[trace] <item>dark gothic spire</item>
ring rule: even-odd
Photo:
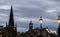
[[[11,4],[10,14],[9,19],[9,23],[7,24],[14,27],[14,22],[13,13],[13,9]]]

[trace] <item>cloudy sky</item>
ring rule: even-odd
[[[28,30],[29,28],[29,23],[31,19],[33,23],[34,24],[34,28],[41,26],[39,24],[39,17],[42,16],[43,18],[43,26],[42,24],[43,28],[47,26],[48,26],[49,29],[53,31],[56,31],[58,26],[57,20],[58,16],[59,14],[60,16],[60,0],[0,0],[0,25],[5,26],[7,21],[7,24],[9,19],[10,7],[12,3],[13,7],[14,17],[15,25],[16,23],[18,27],[17,28],[18,31],[20,32],[24,32]]]

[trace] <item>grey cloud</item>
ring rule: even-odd
[[[60,2],[59,0],[53,0],[53,1],[52,0],[12,0],[12,1],[11,0],[2,0],[0,1],[0,6],[7,5],[7,6],[10,6],[10,5],[13,4],[13,9],[14,9],[14,17],[20,17],[21,18],[27,19],[28,18],[28,19],[30,20],[32,17],[33,19],[35,18],[35,19],[38,19],[38,21],[40,16],[43,16],[43,18],[50,19],[54,21],[57,21],[57,18],[60,13],[58,11],[60,10],[60,8],[59,8],[60,5],[59,5],[59,2]],[[15,19],[15,22],[17,22],[18,23],[18,31],[21,31],[22,29],[21,28],[23,28],[23,30],[26,30],[24,28],[28,28],[28,23],[29,23],[29,21],[26,22],[24,22],[23,21],[21,22],[21,21],[19,21],[17,19]],[[50,23],[48,21],[45,21],[43,25],[45,27],[48,26],[51,30],[56,30],[58,28],[54,26],[57,26],[57,22],[50,22]],[[4,22],[8,22],[8,20],[7,19],[10,18],[8,17],[9,16],[9,9],[7,10],[7,9],[0,9],[0,13],[2,15],[3,19],[5,18],[6,20],[3,20]],[[33,22],[34,23],[34,29],[35,27],[39,27],[39,23],[38,22]],[[53,9],[53,10],[56,10],[56,12],[50,12],[50,13],[49,12],[46,12],[46,10],[52,10]],[[0,18],[1,22],[3,21],[1,20],[2,18]],[[51,28],[54,27],[54,29]],[[54,24],[53,26],[52,24]],[[10,3],[12,3],[10,4]],[[6,15],[8,15],[6,16]],[[3,14],[3,15],[2,14]],[[5,16],[4,15],[5,15]],[[1,16],[0,16],[1,17]],[[30,18],[30,19],[29,19]],[[24,20],[25,21],[25,20]],[[51,26],[50,26],[51,25]]]

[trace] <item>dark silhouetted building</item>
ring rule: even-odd
[[[14,21],[13,10],[12,5],[10,11],[9,21],[7,25],[6,23],[6,27],[0,26],[0,37],[17,37],[17,29],[15,25],[14,26]]]
[[[33,30],[33,25],[32,21],[30,21],[29,26],[29,30],[25,32],[20,34],[21,36],[19,37],[40,37],[40,33],[41,29],[38,28],[34,29]],[[48,28],[47,26],[46,28],[42,28],[42,36],[45,37],[49,37],[47,36],[51,34],[51,32]]]

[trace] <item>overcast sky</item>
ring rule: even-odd
[[[34,27],[35,28],[40,26],[39,23],[39,17],[42,16],[43,18],[43,26],[42,24],[43,28],[47,26],[48,26],[49,29],[53,31],[56,31],[58,26],[57,20],[58,16],[59,14],[60,16],[60,0],[0,0],[0,25],[1,25],[5,26],[7,21],[7,24],[9,19],[10,7],[12,3],[13,7],[14,17],[15,25],[16,23],[18,27],[17,28],[18,31],[20,32],[24,32],[28,30],[29,28],[29,24],[30,20],[32,20]]]

